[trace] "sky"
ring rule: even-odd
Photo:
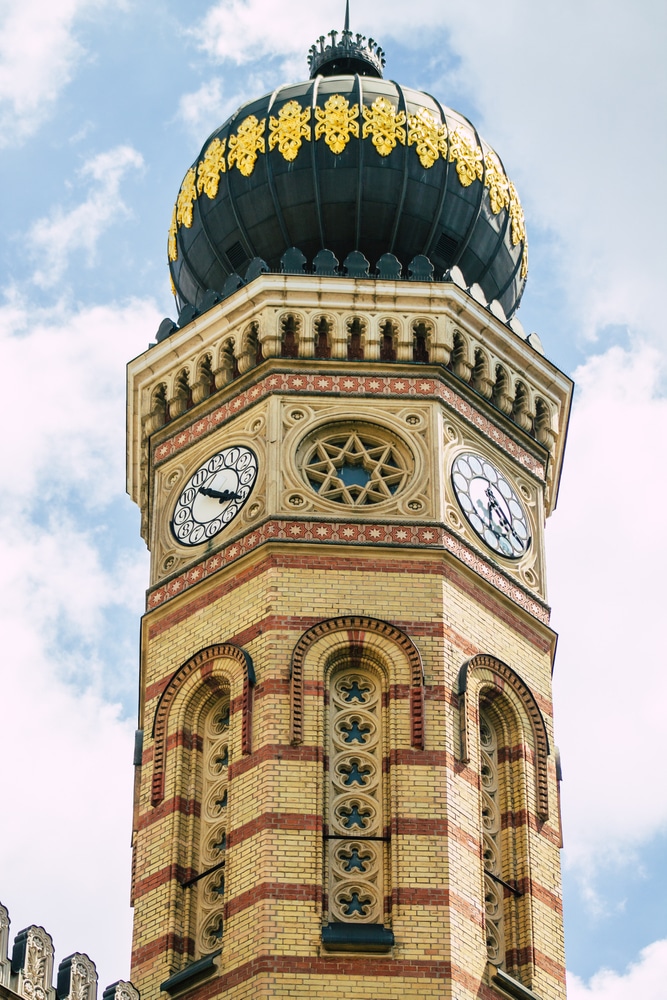
[[[163,316],[175,316],[166,263],[166,233],[180,181],[209,133],[245,100],[307,75],[306,52],[318,35],[342,26],[343,2],[227,0],[0,0],[0,197],[1,215],[0,366],[8,425],[0,437],[0,631],[1,778],[0,899],[10,910],[13,934],[32,922],[45,926],[55,940],[56,962],[74,951],[86,951],[98,965],[101,986],[129,975],[129,885],[133,734],[136,723],[139,624],[148,577],[148,555],[139,536],[139,517],[124,491],[125,363],[148,347]],[[531,267],[519,316],[526,330],[539,332],[548,357],[575,379],[577,385],[559,501],[547,531],[552,624],[560,634],[555,670],[556,739],[562,754],[566,944],[570,1000],[659,1000],[667,977],[667,798],[662,763],[667,693],[663,632],[667,410],[667,329],[664,322],[666,110],[667,8],[661,0],[470,0],[465,4],[352,1],[352,27],[378,39],[387,53],[386,76],[428,91],[469,117],[501,156],[526,209]]]

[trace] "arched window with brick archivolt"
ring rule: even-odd
[[[323,874],[323,943],[326,949],[387,951],[393,945],[392,920],[392,887],[396,879],[397,852],[392,849],[392,837],[398,829],[398,769],[390,766],[391,754],[418,752],[424,748],[424,679],[420,654],[409,637],[390,623],[364,616],[348,615],[322,621],[303,634],[292,654],[290,693],[291,707],[291,743],[317,746],[323,762],[318,778],[317,799],[321,804],[323,825],[322,852],[315,869]]]
[[[532,911],[531,830],[537,829],[548,817],[547,762],[549,743],[543,717],[534,695],[516,672],[493,656],[480,653],[463,665],[459,675],[458,694],[460,718],[460,739],[459,758],[477,768],[479,777],[479,824],[482,856],[481,893],[483,898],[485,939],[489,963],[529,988],[534,974],[534,958],[532,948]]]
[[[250,751],[252,694],[255,676],[252,661],[246,651],[229,643],[206,647],[188,660],[172,675],[157,704],[152,732],[153,752],[152,805],[169,817],[163,833],[169,846],[168,868],[171,873],[168,905],[159,917],[169,938],[167,961],[174,971],[223,947],[225,890],[229,860],[228,835],[233,814],[233,792],[229,779],[231,765]]]

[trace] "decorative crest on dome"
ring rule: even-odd
[[[310,69],[310,77],[355,74],[372,77],[382,78],[385,61],[385,54],[375,40],[360,34],[353,34],[349,28],[349,0],[347,0],[344,29],[340,34],[335,30],[330,31],[327,36],[322,35],[309,51],[308,62]],[[326,43],[327,37],[331,39],[331,43]]]

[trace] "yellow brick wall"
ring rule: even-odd
[[[484,935],[479,806],[475,757],[468,767],[457,763],[459,717],[454,694],[460,665],[475,652],[491,653],[517,671],[542,705],[549,730],[552,633],[442,552],[272,543],[145,616],[142,632],[142,690],[149,692],[142,710],[145,737],[135,865],[139,884],[160,883],[136,896],[133,979],[144,997],[159,996],[159,983],[197,957],[180,954],[177,947],[196,891],[181,888],[176,877],[160,876],[177,855],[175,836],[185,840],[196,831],[196,819],[176,811],[150,822],[162,807],[151,807],[152,749],[151,728],[161,689],[177,668],[205,646],[251,636],[241,643],[252,656],[257,676],[252,721],[252,755],[243,758],[240,747],[241,674],[232,683],[234,714],[231,765],[247,768],[230,780],[230,841],[226,864],[226,899],[228,907],[219,977],[193,989],[192,996],[254,997],[400,998],[467,998],[503,995],[481,985],[487,976]],[[421,654],[426,680],[425,751],[410,749],[409,704],[405,697],[395,698],[393,748],[404,751],[405,762],[391,764],[392,811],[397,827],[391,838],[394,949],[387,955],[327,953],[321,945],[323,843],[320,817],[323,761],[316,759],[322,696],[312,686],[323,677],[306,676],[303,746],[289,746],[289,671],[293,647],[310,624],[342,613],[367,615],[394,623],[409,635]],[[560,897],[555,773],[549,768],[551,819],[528,830],[530,875],[537,888],[531,901],[534,972],[531,987],[543,1000],[563,1000],[561,919],[541,889]],[[168,749],[164,803],[178,795],[187,800],[187,788],[177,787],[178,747]],[[256,829],[236,843],[233,832],[268,814],[280,816],[279,828]],[[531,762],[525,764],[528,798],[535,813]],[[220,597],[214,591],[228,581],[230,585]]]

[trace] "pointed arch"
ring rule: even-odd
[[[167,745],[167,733],[170,713],[180,691],[191,678],[198,678],[211,691],[223,691],[224,686],[222,679],[211,672],[212,661],[220,659],[232,660],[243,670],[242,705],[242,724],[241,747],[243,755],[251,753],[251,739],[252,687],[256,683],[253,663],[249,653],[240,647],[230,643],[212,645],[201,650],[181,665],[172,676],[161,695],[156,708],[152,732],[154,743],[152,791],[151,802],[154,807],[164,799],[165,769]]]
[[[543,820],[548,819],[549,813],[547,769],[547,761],[550,751],[548,735],[542,713],[533,694],[518,674],[505,663],[489,654],[478,654],[464,663],[460,669],[458,677],[458,687],[460,730],[460,760],[466,764],[470,759],[469,749],[471,729],[476,723],[476,702],[470,696],[471,678],[476,674],[481,674],[481,682],[502,691],[511,690],[520,703],[531,724],[535,753],[536,796],[538,816]]]
[[[304,684],[303,668],[304,660],[311,647],[325,638],[331,639],[334,646],[338,639],[352,650],[360,649],[367,643],[382,638],[390,642],[384,644],[386,649],[398,648],[408,662],[410,675],[410,715],[411,745],[417,749],[424,749],[424,672],[419,652],[410,638],[398,628],[385,621],[363,616],[341,616],[322,621],[304,633],[293,650],[290,679],[290,702],[291,742],[296,745],[303,741]]]

